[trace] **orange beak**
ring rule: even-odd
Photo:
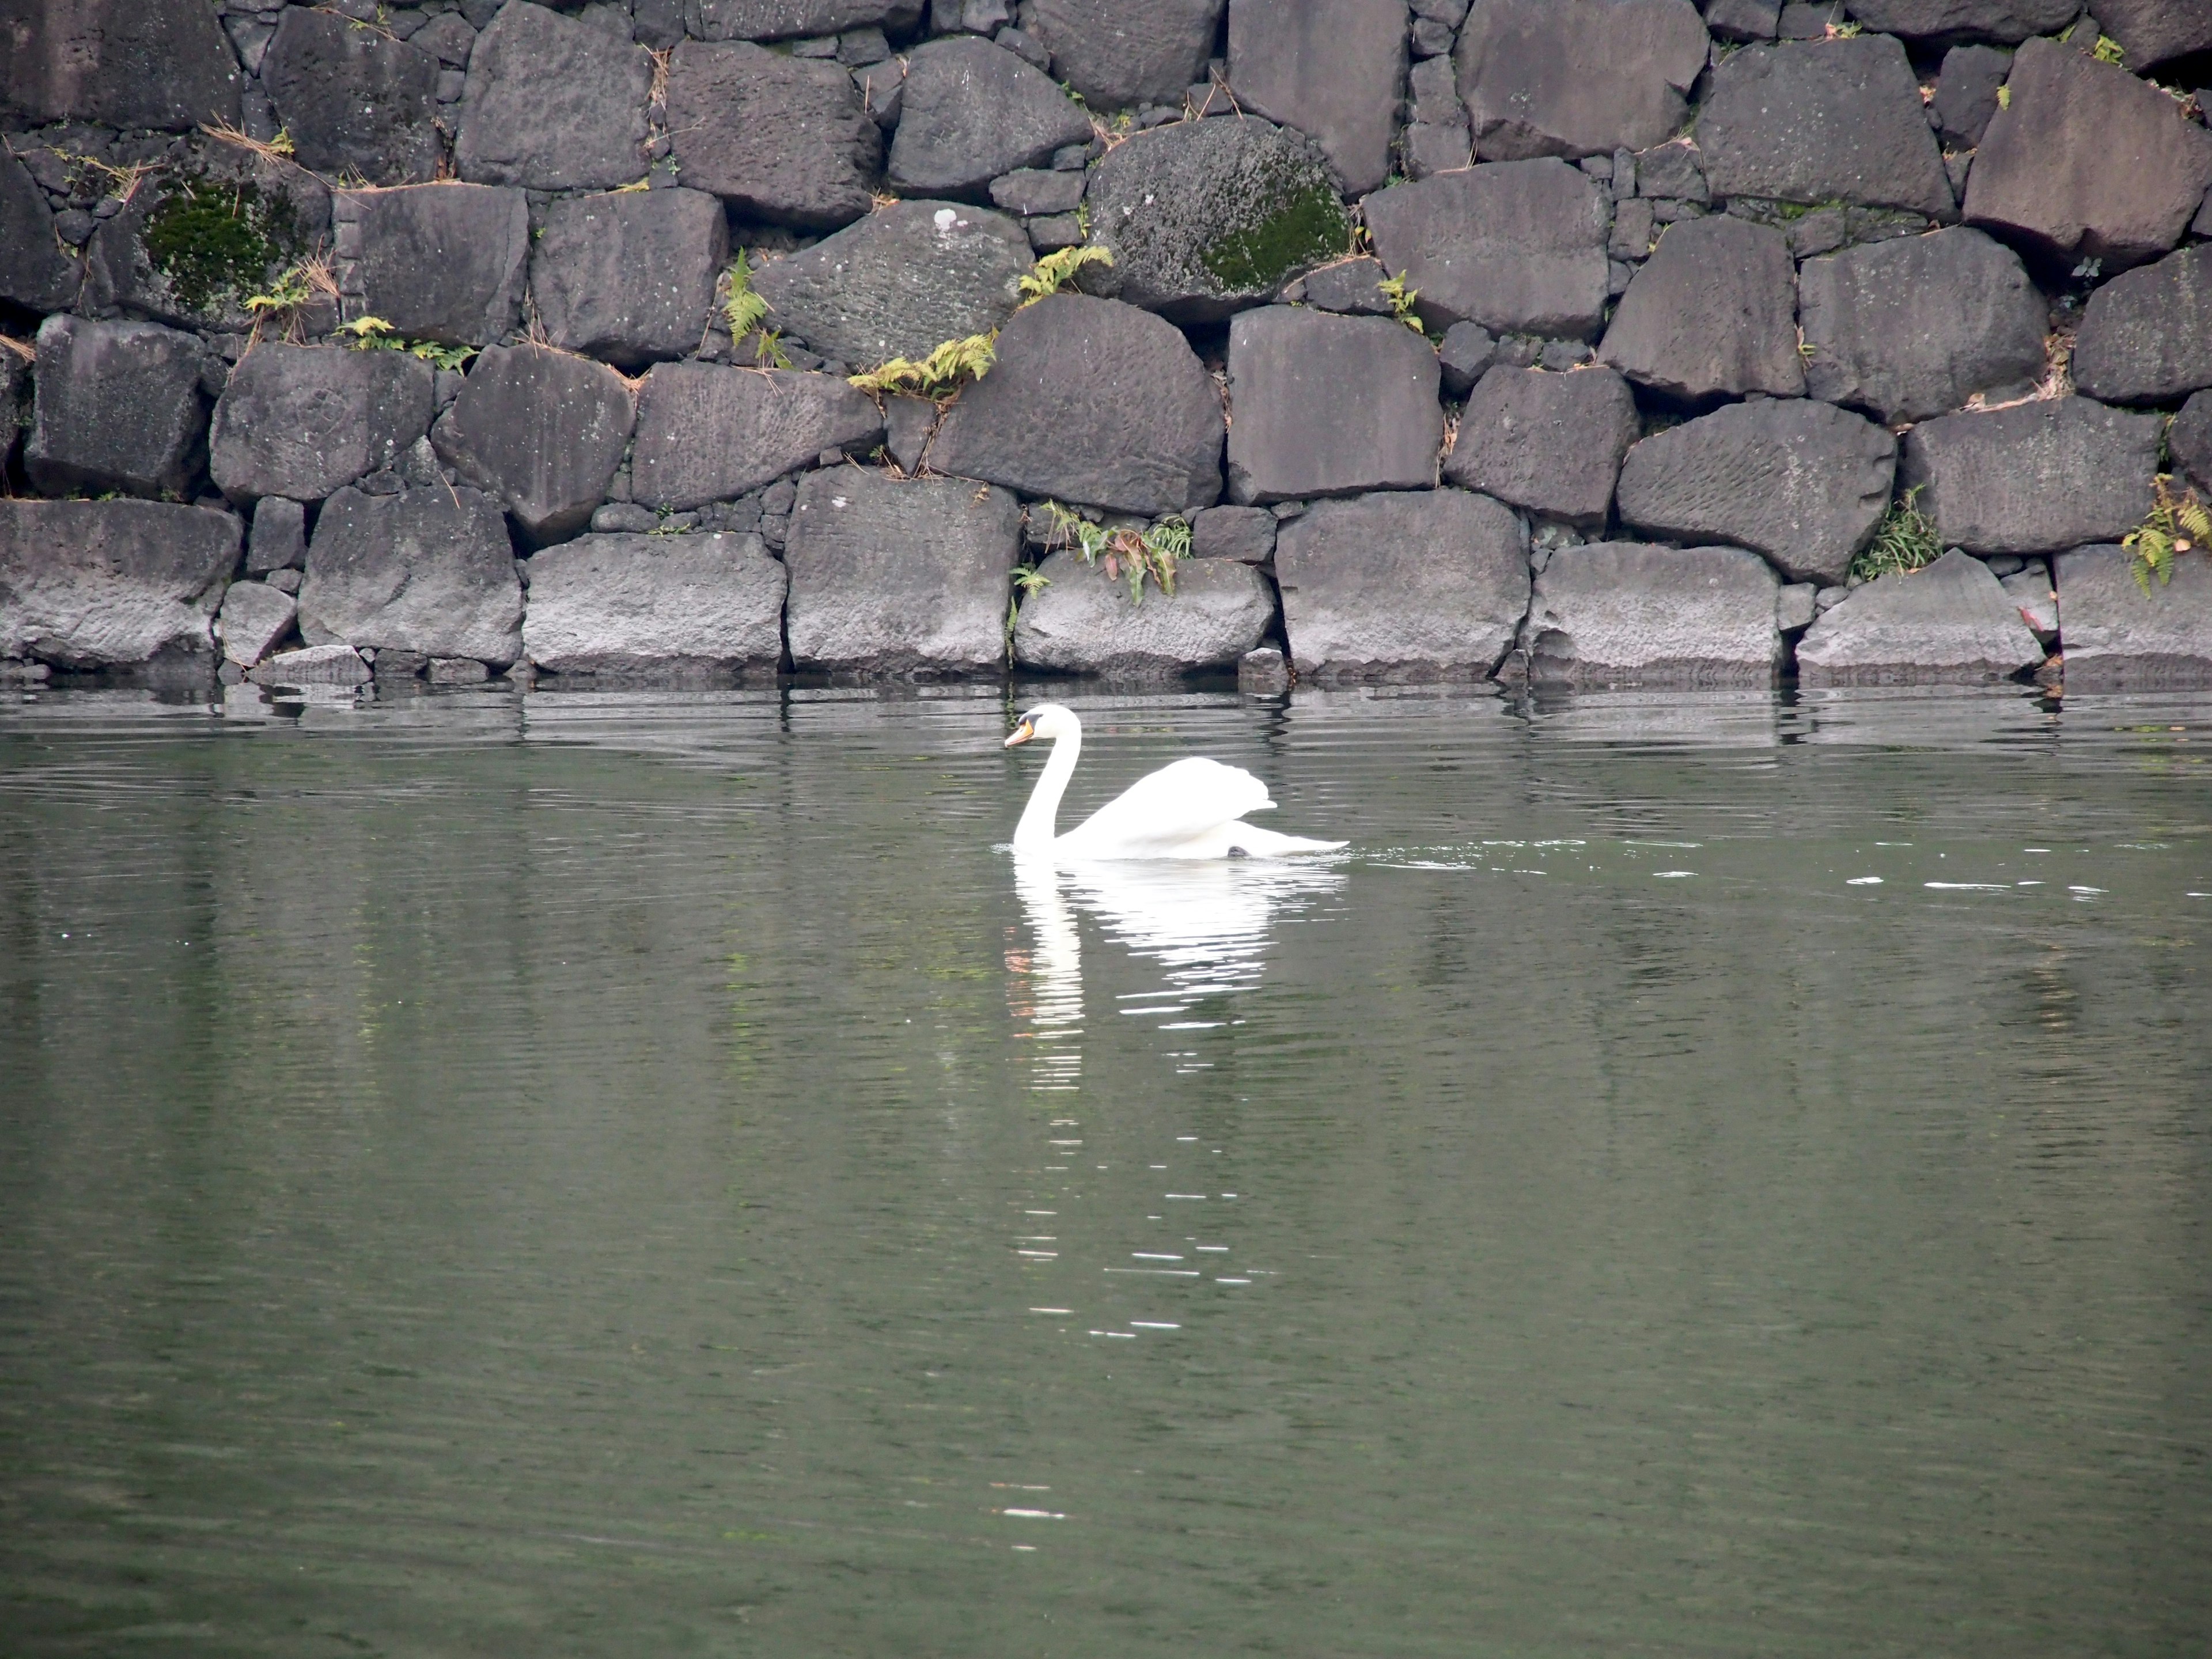
[[[1009,749],[1030,742],[1035,734],[1033,727],[1029,721],[1024,720],[1005,740],[1003,747]]]

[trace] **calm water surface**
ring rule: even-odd
[[[1005,752],[997,696],[454,694],[365,708],[167,706],[126,695],[44,694],[0,708],[0,1639],[10,1656],[2201,1655],[2212,1632],[2212,701],[1991,696],[1601,698],[1528,708],[1488,697],[1067,696],[1090,724],[1077,810],[1183,751],[1249,766],[1275,786],[1278,829],[1351,837],[1349,854],[1311,866],[1019,871],[1003,846],[1042,756]]]

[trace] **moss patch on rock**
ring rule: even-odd
[[[1333,191],[1321,185],[1309,185],[1256,225],[1231,232],[1201,251],[1200,260],[1206,270],[1229,290],[1249,290],[1276,288],[1297,270],[1338,257],[1348,244],[1350,222]]]
[[[170,188],[146,221],[141,240],[151,265],[167,280],[178,301],[192,311],[205,311],[227,296],[242,297],[259,290],[273,270],[297,255],[301,239],[291,204],[281,196],[266,196],[252,183],[188,178]]]

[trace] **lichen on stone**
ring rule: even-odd
[[[170,188],[146,220],[141,240],[151,265],[166,279],[177,300],[188,309],[204,312],[227,295],[241,299],[261,288],[271,270],[296,254],[300,240],[293,204],[282,196],[266,196],[250,180],[229,183],[195,177]]]
[[[1257,225],[1238,228],[1216,240],[1200,252],[1201,264],[1226,289],[1248,291],[1273,289],[1297,269],[1340,256],[1347,244],[1350,226],[1334,191],[1319,184],[1309,184]]]

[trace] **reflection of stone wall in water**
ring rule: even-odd
[[[1756,684],[1800,665],[1827,683],[2024,678],[2078,639],[2100,684],[2212,681],[2212,571],[2192,549],[2146,594],[2112,548],[2168,499],[2212,495],[2212,143],[2195,89],[2212,77],[2212,14],[2178,0],[2106,5],[2104,31],[2069,0],[1959,6],[1913,0],[0,0],[0,458],[11,497],[0,502],[0,672],[108,668],[353,681],[402,675],[765,672],[781,664],[903,676],[995,673],[999,616],[1011,657],[1033,669],[1158,676],[1228,666],[1271,640],[1305,678]],[[1061,554],[1048,500],[1117,532],[1182,520],[1199,561],[1176,594],[1097,579]],[[996,335],[996,366],[955,397],[864,396],[845,377],[975,334]],[[1868,547],[1903,526],[1961,560],[1866,583]],[[1104,250],[1064,298],[1024,307],[1031,261],[1080,244]],[[184,571],[178,546],[238,547],[228,570]],[[732,277],[768,308],[731,337]]]

